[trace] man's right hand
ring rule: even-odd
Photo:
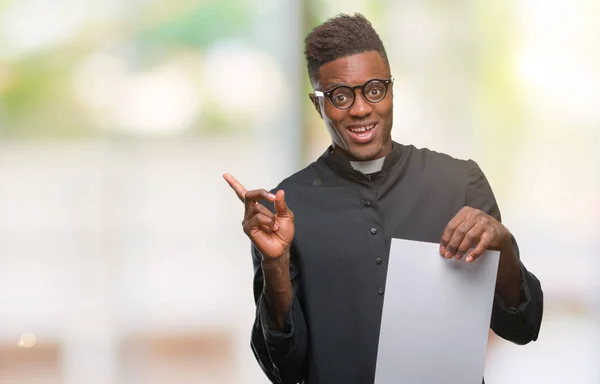
[[[244,231],[262,255],[261,265],[264,279],[264,290],[269,316],[277,331],[283,331],[293,297],[293,291],[290,276],[290,248],[294,235],[294,216],[287,206],[284,197],[284,191],[280,190],[274,195],[263,189],[248,191],[230,174],[222,175],[245,206],[245,215],[242,223]],[[276,215],[257,201],[262,199],[274,203]]]
[[[282,256],[289,254],[290,246],[294,236],[294,216],[292,212],[286,204],[283,190],[279,190],[275,195],[263,189],[247,191],[239,181],[229,174],[223,174],[224,178],[245,206],[245,215],[242,223],[244,231],[263,256],[263,261],[276,261]],[[267,201],[274,202],[276,213],[275,215],[263,205],[257,201],[262,199]]]

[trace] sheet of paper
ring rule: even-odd
[[[481,384],[483,375],[494,291],[499,259],[499,251],[487,251],[473,263],[467,263],[463,260],[446,259],[439,255],[439,244],[392,239],[386,285],[379,344],[375,384],[421,384],[432,383]]]

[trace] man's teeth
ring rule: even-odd
[[[358,133],[365,132],[374,128],[375,126],[375,124],[374,124],[367,126],[363,127],[351,128],[350,130],[355,133]]]

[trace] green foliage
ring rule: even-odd
[[[189,51],[203,51],[217,40],[248,35],[252,25],[251,1],[240,0],[210,1],[160,0],[140,6],[132,4],[125,12],[97,27],[104,31],[99,37],[87,34],[90,25],[85,25],[66,40],[29,55],[24,55],[0,65],[7,69],[8,79],[4,85],[0,84],[0,138],[53,138],[103,136],[107,133],[96,130],[89,111],[83,109],[73,92],[72,80],[75,69],[91,52],[108,51],[124,59],[133,69],[151,67],[178,53]],[[209,115],[210,123],[217,124],[217,130],[222,130],[223,122],[218,116]],[[0,2],[0,14],[6,7],[4,2]]]
[[[249,32],[252,20],[252,15],[249,2],[241,0],[230,0],[226,1],[217,1],[201,2],[195,7],[175,15],[164,21],[144,26],[136,36],[136,42],[145,45],[172,46],[186,46],[198,49],[205,49],[217,40],[226,38],[243,36]]]

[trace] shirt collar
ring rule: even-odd
[[[331,144],[322,156],[323,159],[330,167],[339,172],[346,175],[363,175],[353,168],[348,157],[344,152],[337,150]],[[401,145],[393,141],[392,142],[392,150],[386,157],[383,165],[382,172],[389,170],[393,165],[397,163],[401,156]]]

